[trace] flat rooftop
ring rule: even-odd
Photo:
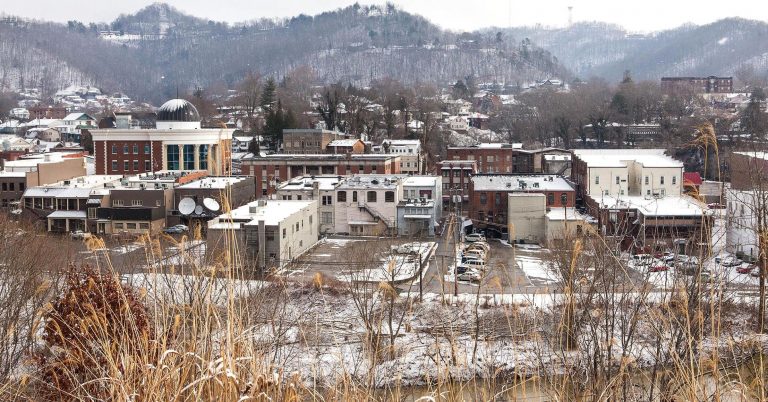
[[[644,215],[654,217],[662,217],[666,216],[675,217],[700,217],[706,214],[707,208],[696,200],[688,196],[682,195],[680,196],[668,196],[657,198],[641,196],[629,196],[619,197],[605,196],[595,200],[601,208],[612,209],[636,209]]]
[[[433,187],[439,185],[441,181],[440,177],[436,176],[408,176],[403,179],[403,187]]]
[[[585,162],[588,167],[628,167],[628,162],[633,161],[641,164],[645,167],[682,168],[684,163],[666,155],[664,149],[579,149],[572,151],[575,157]]]
[[[275,226],[290,216],[312,206],[317,201],[307,200],[260,200],[267,202],[261,207],[258,200],[235,209],[214,219],[209,222],[209,229],[238,229],[245,225],[258,224],[262,219],[266,225]]]
[[[176,188],[183,189],[224,189],[235,184],[249,179],[252,180],[252,177],[238,176],[209,176],[179,186]]]
[[[323,191],[329,191],[334,189],[342,182],[346,180],[346,176],[330,175],[321,175],[319,176],[302,176],[293,178],[287,181],[282,182],[277,188],[277,191],[292,191],[311,190],[313,183],[318,183],[319,189]]]
[[[573,191],[574,189],[569,182],[560,176],[554,175],[476,175],[471,178],[475,191]]]
[[[401,179],[395,176],[377,175],[355,175],[350,177],[339,185],[338,188],[342,190],[349,189],[397,189],[398,183]]]

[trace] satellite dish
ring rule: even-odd
[[[212,198],[205,198],[203,201],[203,205],[209,210],[214,212],[219,211],[220,207],[219,203],[214,199]]]
[[[201,215],[204,211],[202,206],[198,205],[197,205],[194,210],[194,213],[198,215]]]
[[[184,215],[188,215],[194,212],[195,210],[196,204],[194,200],[191,198],[187,197],[182,199],[179,203],[178,209],[181,214]]]

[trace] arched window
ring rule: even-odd
[[[374,191],[368,191],[367,194],[367,202],[369,202],[373,203],[377,202],[377,193]]]

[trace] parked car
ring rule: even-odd
[[[752,272],[757,266],[753,264],[746,264],[748,265],[744,265],[737,267],[736,271],[741,274],[748,274]]]
[[[180,225],[176,225],[169,227],[167,227],[163,229],[163,233],[168,234],[182,234],[188,231],[189,230],[187,226],[182,224],[178,224]]]
[[[760,269],[754,269],[751,273],[750,271],[750,276],[758,278],[759,276],[760,278]]]
[[[738,266],[742,264],[741,260],[737,258],[732,256],[725,257],[727,258],[722,259],[721,265],[725,266],[726,267],[731,267]]]
[[[479,260],[467,259],[466,261],[461,264],[462,265],[475,270],[484,271],[486,270],[486,265],[484,261]]]
[[[477,241],[472,243],[467,246],[467,249],[477,248],[487,252],[490,250],[490,246],[485,242],[481,241]]]
[[[477,249],[468,249],[463,252],[463,255],[468,256],[475,256],[479,258],[485,259],[487,255],[484,251]]]
[[[455,270],[456,270],[456,274],[461,274],[466,272],[470,269],[465,265],[458,265]]]
[[[658,264],[654,264],[647,270],[650,272],[662,272],[670,270],[668,266],[663,264],[657,263]]]
[[[465,235],[465,241],[468,242],[476,242],[480,241],[485,242],[486,240],[485,236],[481,234],[477,233],[473,233]]]
[[[470,270],[469,270],[456,276],[458,280],[474,282],[478,282],[481,280],[482,276],[479,272]]]
[[[77,230],[70,233],[70,237],[74,240],[83,240],[87,239],[91,237],[91,233],[85,232],[81,230]]]
[[[711,204],[707,204],[708,208],[713,209],[725,209],[726,207],[725,205],[718,203],[709,203]]]

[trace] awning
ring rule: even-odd
[[[432,216],[430,215],[417,215],[405,214],[404,217],[406,219],[432,219]]]
[[[48,215],[48,219],[86,219],[86,211],[74,211],[58,210]]]

